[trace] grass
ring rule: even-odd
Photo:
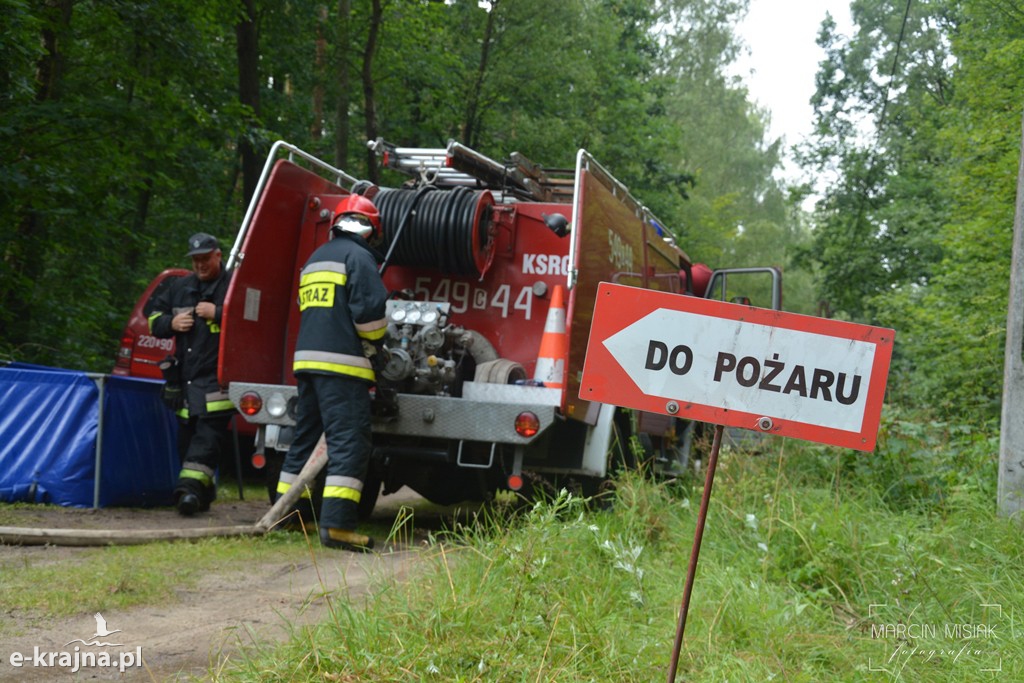
[[[262,537],[207,538],[195,541],[76,549],[67,553],[31,553],[11,555],[0,554],[0,610],[6,613],[17,612],[44,623],[56,618],[143,605],[159,605],[175,602],[181,588],[189,588],[210,571],[226,572],[250,568],[254,563],[275,561],[286,562],[309,556],[307,546],[302,534],[277,533]],[[16,503],[0,506],[0,526],[24,526],[25,521],[48,506]],[[238,499],[234,482],[226,482],[220,488],[218,501],[213,505],[230,504]],[[248,485],[243,490],[246,500],[266,500],[266,491],[262,486]],[[2,621],[0,625],[0,636],[12,635],[13,621]],[[81,511],[59,508],[59,512],[73,514]],[[151,510],[139,510],[142,520]],[[102,517],[97,515],[96,524],[102,524]]]
[[[911,490],[900,499],[878,471],[832,450],[780,441],[761,455],[727,451],[719,464],[679,665],[679,679],[701,681],[883,681],[1020,680],[1024,672],[1024,646],[1019,638],[1017,606],[1024,604],[1024,581],[1020,572],[1024,546],[1018,523],[996,517],[989,482],[978,482],[979,463],[995,466],[988,440],[967,441],[965,476]],[[700,481],[656,484],[632,474],[619,481],[613,508],[600,511],[565,493],[516,517],[498,507],[477,523],[436,537],[425,558],[430,567],[403,585],[383,578],[365,606],[357,608],[335,599],[331,619],[315,627],[297,629],[289,642],[252,648],[210,677],[219,681],[654,681],[666,679],[700,496]],[[892,449],[859,458],[905,458],[904,450]],[[925,458],[911,475],[926,476],[931,463]]]
[[[770,442],[760,454],[725,450],[719,463],[679,664],[678,681],[899,681],[1024,680],[1024,645],[1020,639],[1018,606],[1024,604],[1024,540],[1018,522],[995,516],[996,439],[991,434],[895,417],[887,422],[875,454],[858,454],[784,440]],[[667,677],[703,480],[656,483],[630,473],[617,482],[614,505],[602,510],[566,493],[515,513],[507,499],[470,521],[431,536],[413,579],[377,576],[371,595],[353,605],[340,595],[329,596],[329,619],[313,627],[293,626],[285,643],[256,643],[208,672],[210,680],[230,682],[267,681],[661,681]],[[0,560],[0,589],[6,609],[91,611],[123,599],[124,604],[158,604],[211,567],[241,566],[251,558],[310,556],[301,535],[281,534],[259,539],[209,539],[196,543],[95,549],[70,571],[57,565],[22,567]],[[393,539],[410,539],[416,515],[404,509],[390,533]]]

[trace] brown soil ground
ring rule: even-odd
[[[31,666],[33,647],[43,652],[73,651],[75,644],[65,645],[76,636],[87,640],[96,623],[91,615],[52,620],[20,614],[6,607],[0,594],[0,614],[5,621],[4,632],[17,634],[1,639],[0,681],[56,681],[79,680],[170,681],[207,680],[222,662],[237,655],[240,647],[285,638],[289,628],[321,621],[327,617],[328,600],[357,601],[380,576],[406,577],[415,566],[423,538],[416,535],[408,546],[386,546],[371,554],[358,554],[317,547],[313,555],[266,563],[245,573],[226,571],[207,574],[193,587],[179,589],[177,602],[155,606],[142,606],[103,615],[110,619],[109,628],[122,628],[123,632],[103,640],[121,643],[126,647],[107,649],[114,653],[142,646],[143,666],[125,672],[88,666],[73,674],[64,668]],[[218,501],[209,513],[183,519],[171,508],[143,510],[113,508],[90,510],[45,507],[5,510],[5,526],[51,529],[161,529],[254,524],[270,508],[266,500],[239,500]],[[60,546],[6,546],[0,546],[0,552],[9,567],[22,557],[28,562],[73,562],[83,548]],[[405,489],[380,499],[373,517],[387,525],[401,505],[411,505],[416,511],[418,529],[428,528],[419,508],[426,505],[425,515],[437,519],[447,515]],[[18,651],[30,658],[20,669],[10,665],[9,656]]]

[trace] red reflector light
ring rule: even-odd
[[[260,396],[254,392],[247,392],[240,397],[238,407],[241,412],[246,415],[252,416],[260,412],[263,406],[263,402]]]
[[[523,478],[519,475],[512,474],[508,477],[507,482],[508,488],[513,491],[518,491],[522,488],[523,484]]]
[[[133,349],[135,338],[134,332],[126,331],[120,341],[120,346],[118,352],[118,358],[130,360],[133,354]]]
[[[112,374],[123,376],[127,376],[130,374],[135,336],[131,331],[126,331],[122,337],[120,343],[116,356]]]
[[[251,463],[254,469],[263,469],[266,465],[266,456],[262,453],[254,453],[251,458]]]
[[[516,433],[525,437],[531,437],[537,434],[540,426],[539,419],[534,413],[525,410],[516,417],[514,425]]]

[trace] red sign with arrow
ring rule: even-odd
[[[581,399],[867,451],[874,449],[895,334],[893,330],[601,282],[598,291],[579,393]]]

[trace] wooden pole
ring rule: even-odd
[[[1024,357],[1024,268],[1024,117],[1022,117],[1022,128],[1021,155],[1018,172],[1012,253],[1005,351],[997,499],[998,513],[1004,516],[1011,516],[1020,512],[1024,506]]]

